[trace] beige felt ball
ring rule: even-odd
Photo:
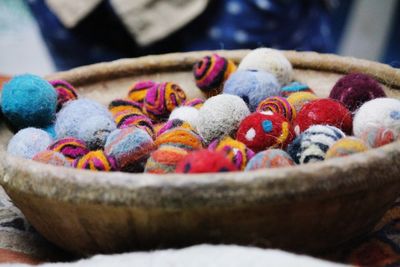
[[[291,64],[285,56],[280,51],[268,48],[257,48],[248,53],[241,61],[238,67],[239,70],[251,69],[256,70],[261,70],[266,71],[274,75],[277,79],[281,86],[288,84],[292,79],[293,73],[293,69]]]

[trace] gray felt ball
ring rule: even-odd
[[[72,137],[79,138],[79,130],[82,124],[92,116],[103,116],[108,118],[111,120],[113,119],[111,114],[106,107],[95,101],[88,99],[78,99],[69,102],[58,112],[55,124],[55,131],[58,139],[66,137]]]
[[[49,134],[45,131],[40,129],[29,127],[31,128],[26,128],[19,131],[12,137],[8,144],[7,148],[7,152],[12,155],[30,159],[34,157],[38,153],[47,149],[47,148],[53,141]]]
[[[199,110],[197,130],[207,143],[228,134],[234,134],[236,131],[240,123],[250,112],[245,102],[239,96],[227,94],[222,94],[209,98]]]

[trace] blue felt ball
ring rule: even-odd
[[[1,101],[2,111],[5,117],[18,129],[29,127],[44,127],[47,125],[51,124],[54,119],[57,103],[57,94],[56,92],[50,83],[40,77],[29,74],[16,76],[3,86],[3,89]]]
[[[239,70],[230,75],[230,76],[224,85],[223,93],[236,95],[242,98],[247,104],[252,112],[255,111],[259,103],[266,98],[272,96],[280,96],[280,86],[276,78],[271,74],[267,72],[259,70]]]
[[[104,145],[109,134],[117,128],[114,120],[109,118],[108,116],[97,115],[91,117],[83,122],[80,127],[78,133],[78,139],[79,139],[85,142],[89,149],[93,150],[102,149]]]
[[[58,138],[70,137],[74,137],[79,139],[79,133],[81,125],[92,116],[102,116],[106,117],[111,120],[113,120],[112,115],[106,107],[95,101],[88,99],[83,98],[68,102],[62,109],[58,112],[55,124],[55,130]]]
[[[11,139],[8,144],[7,148],[7,152],[12,155],[30,159],[34,157],[38,153],[47,149],[52,142],[53,141],[49,134],[43,130],[31,127],[20,130],[16,133]]]

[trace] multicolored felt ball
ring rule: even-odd
[[[256,154],[248,163],[244,171],[248,171],[260,169],[275,168],[292,166],[296,164],[295,163],[288,153],[283,150],[279,149],[267,149],[269,150],[262,151]]]
[[[258,152],[270,148],[285,148],[292,141],[295,136],[295,134],[291,125],[284,117],[278,114],[266,114],[255,112],[248,116],[241,122],[236,136],[237,140],[244,143],[249,148],[256,152]]]
[[[374,147],[381,145],[387,142],[391,139],[396,139],[400,134],[400,101],[393,98],[377,98],[364,103],[357,111],[354,117],[353,126],[354,135],[357,137],[362,139],[371,146]]]
[[[350,155],[357,153],[363,152],[368,150],[368,147],[365,142],[360,139],[353,137],[346,137],[339,140],[332,145],[329,149],[326,154],[326,159],[338,157],[342,157]]]
[[[156,138],[155,142],[158,147],[162,145],[171,145],[179,147],[189,151],[198,150],[204,147],[204,142],[200,135],[192,130],[185,128],[177,127],[179,128],[174,128],[163,133]]]
[[[224,153],[215,151],[211,151],[206,149],[201,150],[192,152],[185,156],[177,165],[176,169],[176,173],[206,173],[225,172],[238,171],[237,167],[232,162],[232,161],[225,157]]]
[[[312,101],[304,105],[300,111],[297,115],[296,119],[293,124],[296,134],[303,132],[313,125],[329,125],[334,126],[342,130],[347,134],[352,134],[352,117],[351,113],[343,104],[338,101],[329,98],[325,98]]]
[[[151,154],[146,163],[145,167],[144,172],[149,173],[159,174],[174,173],[178,162],[182,160],[188,153],[185,149],[176,146],[168,145],[163,145],[153,152]]]
[[[132,113],[143,113],[143,105],[140,103],[135,101],[124,99],[114,99],[114,100],[110,102],[108,108],[111,113],[114,117],[118,114],[122,112],[123,113],[131,112]]]
[[[248,53],[241,61],[238,67],[238,70],[260,70],[265,71],[270,73],[276,77],[281,86],[288,84],[292,79],[293,73],[293,69],[291,63],[287,59],[282,52],[273,49],[267,48],[257,48]]]
[[[259,103],[264,99],[271,96],[278,96],[280,93],[280,86],[275,77],[271,74],[267,72],[259,70],[238,70],[230,76],[228,80],[224,83],[223,94],[229,94],[236,95],[242,98],[246,103],[249,107],[250,111],[255,111]]]
[[[130,88],[128,94],[128,98],[133,101],[141,103],[144,101],[148,89],[149,89],[156,85],[157,83],[151,80],[146,80],[142,81],[139,81],[134,83]]]
[[[173,119],[163,123],[163,124],[161,128],[159,129],[158,130],[156,134],[157,137],[166,132],[174,128],[183,128],[188,129],[192,131],[196,131],[189,123],[179,119]]]
[[[48,146],[52,143],[52,139],[48,133],[43,130],[31,127],[25,128],[17,132],[10,140],[7,147],[7,151],[10,155],[31,159],[38,153],[42,151],[47,149]]]
[[[293,82],[285,86],[280,89],[281,92],[281,96],[285,97],[289,97],[291,94],[299,92],[306,92],[310,93],[315,94],[313,90],[307,85],[299,82]]]
[[[107,156],[110,156],[116,159],[117,164],[122,171],[134,172],[143,171],[144,164],[151,153],[156,147],[151,136],[145,131],[137,127],[132,126],[132,127],[114,130],[107,138],[104,150]]]
[[[197,109],[200,109],[203,105],[205,101],[203,99],[199,98],[193,98],[193,99],[186,101],[185,100],[184,106],[188,106],[193,107]]]
[[[114,121],[108,117],[96,115],[90,117],[81,123],[78,133],[78,138],[84,142],[90,150],[95,150],[103,148],[108,135],[116,129],[116,125]]]
[[[203,59],[195,63],[193,67],[193,72],[196,84],[208,97],[213,96],[219,94],[222,90],[224,83],[232,73],[236,70],[236,66],[234,62],[218,55],[214,53],[213,55],[204,57]]]
[[[208,98],[199,111],[199,117],[197,129],[199,133],[204,139],[208,143],[214,140],[222,137],[226,135],[234,135],[241,121],[251,113],[243,99],[237,96],[228,94],[223,94]]]
[[[70,84],[66,81],[62,80],[52,80],[48,82],[52,85],[55,90],[57,94],[57,111],[61,109],[63,105],[69,101],[74,100],[78,98],[77,90]]]
[[[40,128],[45,127],[54,121],[57,104],[57,94],[53,87],[50,83],[38,76],[27,74],[16,76],[3,85],[1,100],[1,108],[3,114],[7,119],[16,129],[20,129],[30,127],[36,127]]]
[[[287,150],[290,156],[294,159],[296,163],[304,164],[308,163],[313,162],[323,161],[329,148],[338,140],[345,137],[345,134],[339,129],[333,126],[325,125],[314,125],[309,128],[301,134],[289,145]]]
[[[180,86],[175,83],[169,82],[163,82],[158,84],[157,84],[147,90],[146,96],[144,102],[144,112],[153,120],[160,120],[168,118],[168,117],[172,110],[181,105],[186,99],[186,94]]]
[[[230,160],[234,163],[239,170],[244,170],[248,161],[256,154],[243,143],[232,138],[228,136],[221,139],[213,141],[208,147],[209,150],[220,152],[223,152],[229,160]]]
[[[50,150],[63,154],[67,160],[71,162],[77,159],[82,157],[88,153],[89,153],[89,150],[84,142],[76,138],[71,137],[67,137],[58,140],[51,144],[48,148]]]
[[[78,159],[75,160],[73,164],[75,168],[81,169],[85,169],[95,171],[114,171],[118,170],[118,166],[116,160],[111,156],[106,155],[103,150],[97,150],[95,151],[91,151],[82,157]]]
[[[296,114],[300,112],[301,108],[306,104],[314,100],[317,100],[318,98],[317,96],[312,93],[306,92],[299,92],[291,94],[290,94],[287,99],[288,102],[295,108],[296,112]]]
[[[269,97],[261,101],[258,106],[256,110],[258,112],[269,112],[281,115],[286,118],[289,122],[291,122],[295,119],[296,115],[296,111],[292,105],[288,102],[286,98],[277,96],[273,96],[275,97]]]
[[[47,164],[49,164],[57,166],[62,166],[69,167],[72,165],[71,164],[61,153],[50,150],[45,150],[36,154],[32,159],[35,161]]]
[[[129,110],[125,112],[120,112],[114,115],[114,119],[117,126],[117,128],[121,129],[130,127],[135,126],[140,128],[144,130],[154,139],[155,137],[155,132],[152,121],[145,115],[143,113],[139,112],[134,112]]]
[[[367,74],[359,73],[351,73],[339,79],[333,87],[330,93],[329,97],[337,100],[343,103],[349,110],[353,112],[357,110],[362,104],[370,100],[377,98],[386,97],[386,95],[381,85],[374,79]]]

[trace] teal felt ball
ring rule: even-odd
[[[55,116],[57,101],[57,94],[56,92],[50,83],[40,77],[29,74],[16,76],[3,86],[3,89],[1,101],[2,111],[4,115],[15,128],[20,129],[28,127],[44,127],[52,123]]]

